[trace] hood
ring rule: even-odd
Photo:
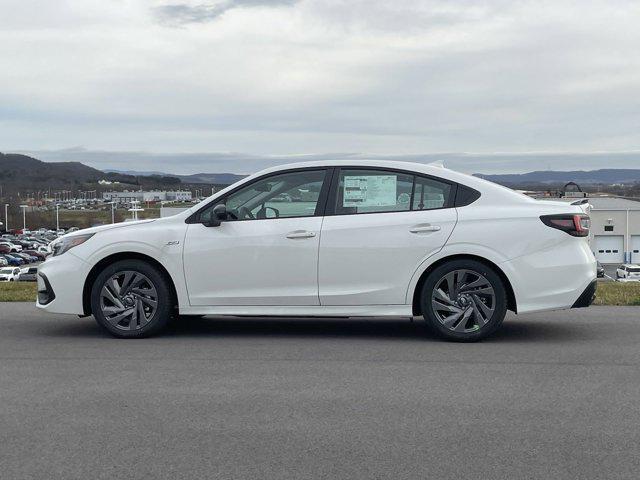
[[[63,236],[70,237],[78,235],[93,234],[108,230],[119,228],[124,228],[154,222],[158,219],[145,219],[147,220],[142,220],[127,222],[123,222],[112,224],[98,226],[84,229],[73,232]]]

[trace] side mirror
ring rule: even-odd
[[[207,227],[215,227],[219,226],[223,221],[227,219],[227,212],[225,204],[218,204],[213,208],[212,213],[212,217],[210,221],[203,223]]]

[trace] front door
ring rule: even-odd
[[[223,198],[215,200],[197,215],[195,222],[190,224],[186,234],[184,252],[184,268],[190,302],[192,306],[247,305],[319,305],[317,273],[319,243],[322,218],[323,203],[328,186],[326,169],[306,169],[267,176],[240,187]],[[211,219],[213,207],[223,202],[226,206],[229,218],[218,226],[204,226]]]

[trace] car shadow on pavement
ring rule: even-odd
[[[412,322],[405,318],[384,319],[312,318],[250,318],[204,317],[202,318],[181,318],[173,323],[161,334],[159,338],[184,337],[222,337],[245,338],[270,337],[289,338],[345,338],[380,339],[410,341],[443,341],[427,329],[421,318],[417,318]],[[519,342],[558,341],[584,339],[586,333],[577,325],[555,321],[525,320],[509,317],[505,321],[500,330],[483,342]],[[70,337],[111,337],[99,329],[92,317],[67,323],[52,324],[47,330],[47,335]]]
[[[174,324],[166,334],[180,336],[213,335],[217,336],[244,337],[276,336],[281,337],[349,337],[423,341],[427,340],[442,341],[439,337],[428,329],[421,318],[417,318],[412,322],[407,319],[330,319],[234,319],[209,317],[197,319],[186,319]],[[543,322],[532,320],[526,321],[510,318],[505,321],[499,331],[484,341],[514,341],[519,342],[565,340],[584,338],[583,331],[575,325]]]

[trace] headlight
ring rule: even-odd
[[[52,256],[58,256],[63,254],[69,250],[84,243],[91,238],[95,234],[84,234],[82,235],[64,236],[57,240],[52,243]]]

